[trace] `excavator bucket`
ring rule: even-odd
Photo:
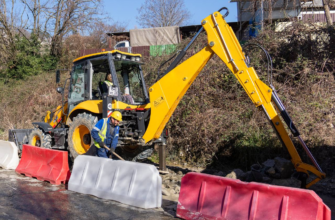
[[[10,142],[14,142],[19,149],[19,151],[22,151],[22,145],[24,144],[28,144],[29,140],[28,139],[29,135],[32,131],[34,129],[10,129],[8,134],[9,140]]]

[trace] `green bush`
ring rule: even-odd
[[[6,78],[15,79],[23,79],[28,76],[37,75],[44,71],[55,69],[58,60],[54,58],[47,53],[43,55],[41,51],[42,48],[40,40],[38,39],[36,35],[32,35],[29,39],[20,35],[15,35],[15,42],[16,50],[15,57],[7,63],[7,68],[4,70],[5,74],[1,74]]]

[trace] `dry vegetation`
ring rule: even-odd
[[[263,112],[256,109],[234,77],[216,55],[209,62],[179,104],[168,125],[170,135],[169,146],[170,160],[190,163],[194,165],[206,165],[225,166],[229,164],[247,169],[252,163],[261,162],[276,156],[290,157],[281,145]],[[305,27],[299,23],[295,23],[286,32],[276,33],[269,28],[260,34],[260,36],[250,41],[259,43],[268,50],[274,61],[273,83],[292,118],[323,168],[328,174],[332,172],[331,168],[334,164],[333,151],[335,133],[333,122],[335,108],[334,103],[334,55],[334,30],[320,27]],[[51,110],[61,103],[61,96],[55,92],[54,74],[46,73],[42,75],[30,77],[26,82],[0,84],[0,98],[1,102],[0,111],[0,139],[6,139],[9,128],[26,128],[31,127],[31,122],[40,120],[47,110]],[[144,69],[147,85],[152,85],[157,75],[157,68],[163,60],[167,60],[168,56],[146,58]],[[263,82],[267,80],[266,70],[267,62],[259,49],[249,50],[251,61]],[[187,57],[191,56],[206,44],[206,38],[203,34],[188,52]],[[298,147],[299,152],[303,151]]]

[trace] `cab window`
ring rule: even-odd
[[[143,85],[140,72],[139,65],[138,63],[131,61],[124,60],[118,61],[120,60],[114,60],[114,63],[118,80],[120,88],[120,92],[121,96],[123,102],[130,104],[139,104],[145,102],[145,97],[143,89]]]
[[[85,65],[83,64],[77,64],[79,65],[75,65],[73,70],[71,74],[71,84],[70,89],[69,98],[71,101],[72,102],[76,102],[81,101],[85,99]]]

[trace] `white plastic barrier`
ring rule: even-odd
[[[69,190],[81,193],[94,195],[101,198],[114,200],[126,204],[144,208],[150,208],[161,207],[162,197],[162,180],[156,168],[152,165],[138,163],[134,162],[115,160],[84,155],[80,155],[75,160],[71,176],[68,185]]]
[[[4,141],[0,140],[0,167],[4,168],[5,169],[16,169],[19,163],[18,151],[18,147],[12,142]]]

